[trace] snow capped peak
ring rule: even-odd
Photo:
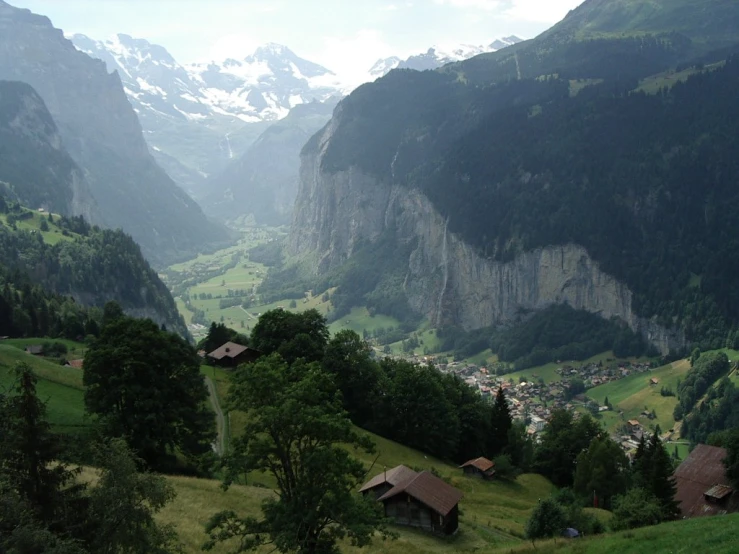
[[[467,44],[443,45],[433,45],[424,52],[410,56],[404,60],[394,57],[378,60],[369,71],[370,80],[383,76],[393,69],[398,68],[412,69],[420,71],[436,69],[446,64],[465,60],[480,54],[493,52],[522,41],[523,40],[515,36],[509,36],[494,41],[488,45],[482,45],[478,46]]]
[[[266,43],[256,49],[252,57],[256,58],[263,57],[294,57],[295,55],[290,49],[283,45],[275,43]]]

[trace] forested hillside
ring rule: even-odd
[[[26,282],[37,284],[54,293],[74,298],[81,305],[102,307],[108,301],[117,301],[127,313],[140,317],[148,317],[174,331],[186,335],[187,331],[169,291],[144,259],[138,246],[130,237],[119,230],[104,230],[88,224],[80,217],[68,218],[36,213],[6,202],[0,197],[0,263],[9,274],[15,275],[11,282],[15,288],[22,288]],[[24,324],[16,328],[17,334],[33,336],[35,329]]]
[[[653,318],[664,328],[681,328],[689,341],[715,348],[722,346],[739,313],[735,261],[739,244],[735,241],[738,165],[736,159],[739,114],[734,92],[739,88],[739,58],[707,65],[697,61],[687,82],[666,71],[655,95],[639,90],[640,79],[681,58],[667,56],[638,69],[626,52],[613,52],[615,62],[607,65],[608,74],[563,70],[540,78],[474,87],[459,80],[457,74],[396,72],[353,93],[337,110],[335,129],[321,159],[321,170],[331,176],[355,167],[379,181],[423,192],[447,222],[447,227],[486,259],[507,262],[540,247],[568,244],[582,245],[603,271],[626,284],[633,293],[633,308],[640,317]],[[642,54],[672,51],[675,42],[649,36],[624,39]],[[617,48],[612,40],[586,45],[594,52]],[[306,157],[317,155],[319,134],[303,149]],[[709,59],[727,55],[723,49]],[[586,47],[578,41],[571,48]],[[293,234],[312,232],[305,228]]]

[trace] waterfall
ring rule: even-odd
[[[448,282],[449,271],[448,270],[448,254],[447,243],[448,239],[447,235],[449,218],[447,217],[444,228],[444,234],[442,246],[442,271],[443,275],[442,286],[437,305],[436,324],[437,328],[441,325],[442,317],[442,305]]]

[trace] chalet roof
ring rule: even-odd
[[[25,351],[30,354],[35,355],[39,355],[43,354],[45,348],[41,345],[30,345],[26,347]]]
[[[360,492],[364,492],[386,483],[394,486],[410,477],[416,476],[417,472],[403,465],[398,466],[385,471],[377,475],[361,487]]]
[[[640,425],[639,421],[635,419],[631,419],[633,420],[628,420],[628,422],[627,423],[632,426],[636,426]]]
[[[460,468],[472,466],[484,473],[493,468],[494,462],[486,458],[482,457],[475,458],[477,459],[470,460],[461,465]]]
[[[218,360],[225,358],[234,358],[236,357],[248,349],[248,347],[238,344],[231,342],[227,342],[217,349],[208,354],[208,357]]]
[[[399,483],[377,500],[384,502],[404,492],[443,516],[447,516],[463,497],[463,492],[448,484],[428,471],[412,476]]]
[[[723,485],[719,484],[712,487],[704,493],[705,496],[720,500],[726,497],[734,492],[732,488],[727,485]]]
[[[84,360],[82,359],[76,359],[74,360],[70,360],[68,361],[68,365],[73,368],[80,369],[82,369]]]
[[[680,465],[675,473],[677,492],[675,498],[678,502],[683,516],[688,517],[713,514],[718,511],[716,507],[706,503],[703,493],[712,492],[722,493],[724,489],[718,490],[716,485],[724,485],[728,489],[730,484],[725,474],[725,468],[722,461],[727,455],[727,451],[723,448],[699,444]]]

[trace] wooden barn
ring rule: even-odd
[[[234,368],[241,364],[254,362],[261,356],[261,352],[251,348],[232,342],[227,342],[215,350],[207,354],[207,358],[210,363],[217,366],[227,368]]]
[[[371,493],[375,499],[379,498],[398,484],[409,478],[417,475],[417,472],[403,465],[400,465],[377,475],[362,486],[359,492],[366,496]]]
[[[495,473],[494,462],[484,457],[477,457],[479,458],[467,461],[459,467],[463,470],[464,474],[470,476],[488,480],[493,478]]]
[[[675,478],[677,490],[675,497],[683,517],[688,518],[700,516],[723,514],[739,511],[739,495],[733,489],[730,482],[725,473],[725,467],[722,461],[727,455],[727,451],[723,448],[699,444],[694,449],[675,471]]]
[[[463,495],[461,491],[453,487],[431,473],[426,471],[407,477],[377,499],[383,503],[386,517],[391,519],[397,524],[420,528],[429,531],[446,535],[454,534],[458,530],[459,520],[459,509],[458,504]]]

